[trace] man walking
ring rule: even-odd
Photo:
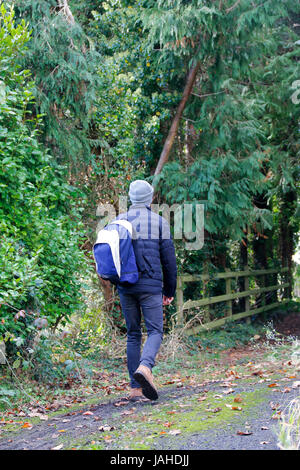
[[[139,278],[136,284],[130,285],[119,285],[118,289],[122,310],[125,318],[127,329],[127,363],[131,389],[129,399],[134,402],[143,396],[155,401],[159,396],[152,377],[152,369],[155,364],[155,358],[161,345],[163,334],[163,305],[168,305],[172,302],[176,288],[176,279],[177,273],[175,251],[168,224],[166,220],[151,210],[150,206],[153,196],[153,188],[147,181],[137,180],[130,184],[129,195],[132,204],[127,213],[119,215],[118,219],[126,219],[133,225],[134,229],[133,245],[139,272]],[[141,353],[141,346],[142,333],[141,328],[141,312],[143,315],[147,332],[147,340]]]

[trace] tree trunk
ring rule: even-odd
[[[290,299],[292,295],[293,283],[293,276],[292,272],[293,268],[293,262],[292,258],[294,251],[295,246],[294,233],[294,229],[293,224],[291,220],[294,214],[297,197],[296,192],[292,190],[282,195],[282,201],[280,209],[280,252],[282,267],[288,267],[287,282],[291,282],[290,283],[289,287],[285,288],[284,296]]]
[[[240,269],[243,270],[248,266],[248,242],[247,233],[245,233],[245,235],[242,240],[240,244],[240,252],[239,261]],[[239,308],[241,312],[244,312],[246,308],[246,298],[245,297],[239,299]],[[238,281],[238,287],[241,292],[245,290],[245,279],[244,277],[240,277]]]
[[[266,241],[265,234],[261,233],[263,229],[258,229],[255,227],[254,237],[252,242],[253,252],[253,257],[254,269],[259,270],[263,270],[268,268],[267,252],[266,247]],[[255,197],[255,205],[260,209],[268,209],[267,198],[265,194],[257,194]],[[255,300],[255,305],[257,308],[262,307],[265,303],[266,297],[264,293],[258,295]],[[265,287],[265,276],[256,276],[256,283],[259,288]]]
[[[114,305],[114,299],[113,286],[110,282],[103,279],[98,275],[101,287],[103,292],[105,303],[105,311],[110,314],[112,310]]]
[[[168,161],[171,150],[177,133],[180,121],[183,111],[186,105],[188,99],[192,91],[200,65],[198,61],[190,70],[187,79],[182,98],[174,118],[166,140],[158,163],[155,171],[155,175],[160,173],[164,164]]]

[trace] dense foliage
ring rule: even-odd
[[[1,4],[0,17],[0,88],[1,92],[0,107],[0,185],[1,191],[0,214],[1,237],[0,252],[0,297],[1,311],[0,334],[18,338],[18,345],[34,326],[56,325],[60,319],[66,320],[80,305],[80,286],[78,274],[84,268],[84,258],[79,246],[82,234],[82,228],[77,205],[79,193],[66,182],[64,169],[56,164],[49,153],[38,141],[40,120],[40,116],[32,116],[30,109],[33,103],[33,86],[30,73],[19,66],[20,57],[30,37],[29,29],[25,22],[15,25],[13,10],[7,12]],[[42,318],[48,322],[39,322]]]

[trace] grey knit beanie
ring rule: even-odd
[[[131,183],[129,189],[129,197],[133,205],[134,204],[144,204],[148,206],[151,204],[153,197],[154,188],[146,181],[142,180],[136,180]]]

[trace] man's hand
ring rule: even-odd
[[[174,298],[175,297],[166,297],[164,294],[163,297],[163,305],[170,305]]]

